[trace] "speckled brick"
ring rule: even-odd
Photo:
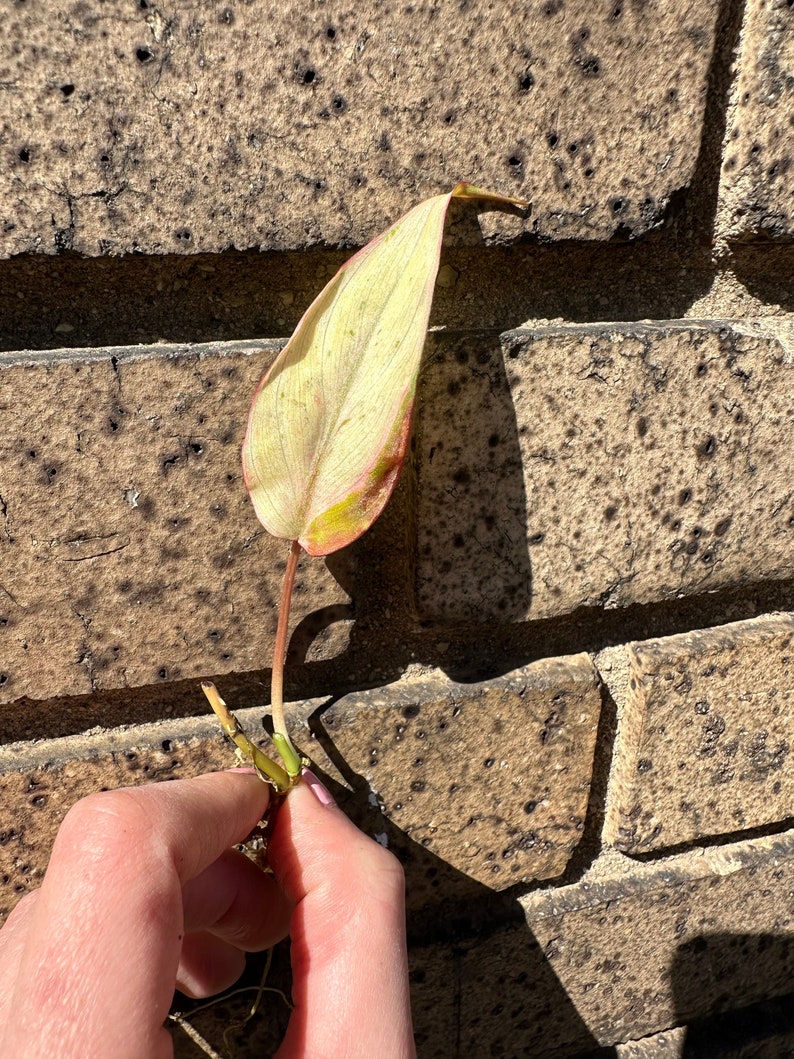
[[[0,612],[0,703],[26,696],[38,699],[268,667],[288,544],[270,537],[257,521],[241,479],[240,450],[249,404],[258,378],[275,355],[277,343],[248,343],[187,347],[149,347],[9,355],[0,360]],[[304,560],[295,599],[295,622],[316,609],[348,600],[322,560]]]
[[[160,253],[361,244],[417,201],[465,179],[534,200],[528,230],[545,239],[635,237],[664,223],[672,199],[692,182],[698,152],[718,6],[716,0],[670,5],[662,0],[631,4],[594,0],[585,7],[544,0],[414,5],[299,2],[261,6],[211,0],[173,5],[112,0],[55,6],[33,0],[8,9],[0,48],[0,204],[1,252]],[[507,238],[523,225],[497,222],[491,229]]]
[[[441,677],[410,679],[382,690],[353,694],[333,704],[322,716],[323,728],[347,767],[365,781],[384,818],[384,838],[409,866],[413,879],[408,899],[417,904],[449,896],[438,872],[451,870],[497,891],[516,884],[561,875],[581,838],[590,788],[596,732],[600,710],[600,693],[594,669],[587,654],[543,661],[480,684],[460,685]]]
[[[573,886],[532,893],[515,901],[510,927],[488,936],[485,931],[412,949],[413,1000],[421,1059],[461,1059],[465,1056],[509,1056],[513,1059],[566,1059],[701,1018],[790,993],[794,972],[794,834],[683,854],[662,863],[628,866],[623,856],[603,863]]]
[[[785,0],[748,0],[742,36],[739,72],[730,113],[722,169],[718,224],[719,235],[730,240],[765,239],[790,240],[794,237],[794,126],[791,116],[794,105],[794,6]]]
[[[416,571],[417,604],[422,618],[449,621],[522,620],[560,616],[581,607],[626,607],[794,575],[794,451],[788,442],[794,422],[794,363],[785,345],[761,327],[715,321],[571,326],[505,333],[500,340],[486,333],[435,338],[428,357],[417,424],[418,525]]]
[[[613,787],[605,837],[627,853],[641,853],[770,824],[794,817],[794,766],[789,755],[794,742],[794,614],[783,614],[629,645],[631,678],[620,716],[617,747],[612,774]]]

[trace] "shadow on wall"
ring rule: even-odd
[[[606,1059],[616,1054],[613,1048],[601,1049],[553,972],[546,954],[533,936],[514,892],[495,892],[456,869],[405,834],[372,805],[372,792],[365,778],[350,771],[314,715],[311,728],[351,787],[351,791],[323,776],[340,805],[365,833],[376,837],[398,856],[406,872],[407,914],[412,1007],[419,1059],[570,1059],[584,1055]]]
[[[412,1006],[419,1059],[618,1059],[616,1047],[600,1045],[552,969],[555,954],[538,943],[527,923],[515,890],[498,894],[457,871],[392,825],[372,803],[372,792],[363,777],[343,769],[352,791],[322,775],[341,807],[367,833],[387,844],[403,862],[406,874]],[[667,1024],[689,1027],[671,1034],[659,1054],[669,1059],[781,1059],[792,1054],[794,1010],[790,997],[759,1002],[737,1011],[737,1006],[788,989],[794,980],[794,935],[781,933],[696,936],[677,949],[669,973],[673,1007]],[[252,993],[225,998],[217,1007],[187,1017],[189,1022],[223,1055],[226,1032],[238,1059],[272,1054],[285,1029],[288,1012],[277,992],[265,993],[258,1014],[243,1028]],[[629,983],[624,991],[631,1006],[623,1033],[636,1038],[659,1031],[669,992],[636,994]],[[289,946],[278,946],[267,977],[267,987],[290,994]],[[176,1059],[199,1059],[204,1053],[181,1031],[174,1029]],[[259,957],[252,961],[242,985],[254,988],[261,980],[263,962]],[[603,937],[604,956],[627,941],[622,929]],[[619,992],[622,983],[599,982],[603,996]],[[644,1050],[640,1043],[625,1058],[658,1054]],[[323,746],[339,765],[338,754],[323,735]],[[194,1005],[180,998],[176,1006],[184,1012]]]
[[[429,339],[413,442],[418,470],[417,488],[416,605],[424,620],[521,621],[527,614],[532,594],[532,575],[527,528],[527,506],[519,430],[500,339],[491,333],[475,337],[470,334]]]
[[[673,1054],[684,1059],[780,1059],[794,1054],[794,995],[768,1000],[763,998],[789,992],[794,986],[794,934],[782,932],[778,934],[720,934],[695,937],[678,949],[671,970],[677,1024],[687,1026],[680,1049]],[[715,1013],[710,1018],[696,1019],[705,1010]]]

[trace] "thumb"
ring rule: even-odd
[[[294,1012],[277,1059],[295,1059],[299,1056],[357,1059],[406,1059],[414,1054],[408,993],[403,871],[395,857],[356,828],[334,803],[324,804],[326,791],[311,784],[313,777],[292,790],[279,809],[268,855],[276,878],[295,907],[291,921]]]

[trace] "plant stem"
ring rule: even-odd
[[[204,680],[201,686],[225,733],[260,773],[266,779],[281,792],[286,792],[292,784],[290,778],[281,766],[271,760],[254,744],[249,740],[235,716],[229,709],[212,682]]]
[[[273,658],[271,686],[271,708],[274,730],[273,739],[281,755],[287,770],[292,778],[300,774],[301,760],[290,739],[287,731],[283,705],[283,673],[288,640],[290,609],[295,579],[301,548],[298,540],[293,540],[291,546],[284,577],[279,607],[279,611]]]
[[[300,545],[296,539],[292,542],[285,572],[280,601],[278,621],[274,649],[271,686],[271,708],[275,733],[288,737],[283,706],[283,672],[286,655],[289,626],[290,607],[300,552]]]

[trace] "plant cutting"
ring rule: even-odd
[[[296,784],[304,761],[290,739],[283,707],[283,671],[288,639],[290,604],[300,555],[325,556],[355,541],[379,517],[395,487],[407,453],[418,375],[439,264],[445,218],[451,198],[481,201],[493,208],[526,207],[529,203],[460,182],[451,192],[424,200],[347,261],[307,309],[291,338],[258,385],[251,406],[242,451],[244,481],[260,522],[272,535],[290,542],[273,652],[271,698],[273,740],[282,762],[275,762],[251,742],[210,681],[201,685],[223,728],[242,757],[281,793]]]

